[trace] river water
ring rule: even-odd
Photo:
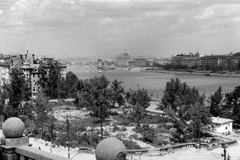
[[[240,85],[240,77],[215,76],[207,76],[188,74],[174,74],[158,73],[138,71],[118,70],[110,70],[99,72],[95,69],[91,69],[91,68],[87,66],[83,67],[73,66],[68,66],[66,71],[71,71],[78,76],[79,79],[87,79],[97,77],[104,75],[111,81],[115,79],[124,83],[121,85],[124,86],[125,90],[132,89],[143,88],[147,89],[150,94],[152,94],[152,99],[161,99],[162,96],[165,89],[166,83],[172,78],[178,77],[182,82],[186,82],[191,87],[195,86],[201,93],[205,93],[206,97],[212,94],[217,90],[220,85],[224,93],[228,93],[233,91],[235,87]]]

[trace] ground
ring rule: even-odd
[[[220,155],[223,154],[223,149],[221,146],[217,148],[210,151],[205,148],[202,148],[201,150],[193,148],[184,148],[173,153],[166,154],[162,156],[148,156],[147,154],[139,155],[127,156],[128,160],[159,160],[157,159],[166,160],[175,160],[173,159],[182,160],[189,159],[200,160],[204,159],[211,160],[217,160],[222,159],[224,158]],[[225,138],[234,139],[238,139],[237,143],[236,143],[232,145],[227,148],[227,153],[231,158],[231,160],[240,160],[240,135],[232,133],[232,134],[225,136],[227,135],[223,135],[219,134],[215,136],[221,136]],[[54,113],[56,114],[55,115],[58,120],[64,120],[67,115],[73,117],[80,117],[84,118],[84,115],[88,114],[87,113],[87,112],[84,113],[80,111],[58,111]],[[71,159],[75,160],[80,159],[92,160],[96,160],[94,154],[80,153],[77,152],[77,149],[71,149],[70,151]],[[50,152],[50,145],[46,146],[45,144],[46,142],[32,138],[31,137],[30,141],[33,145],[33,147],[38,148],[40,147],[43,150]],[[61,156],[67,157],[68,156],[68,152],[67,148],[59,147],[57,147],[52,149],[52,153],[57,154]],[[133,141],[137,142],[142,148],[154,148],[151,146],[141,141],[135,140]],[[153,110],[157,107],[156,104],[158,102],[153,102],[149,108],[148,107],[149,111]],[[127,129],[126,133],[126,137],[132,134],[132,127],[126,127]]]
[[[200,149],[190,148],[184,148],[180,150],[178,150],[173,153],[166,154],[162,156],[150,156],[146,154],[129,156],[126,158],[129,160],[160,160],[158,159],[165,160],[183,160],[187,159],[192,160],[200,160],[204,159],[211,160],[217,160],[222,159],[224,158],[220,155],[223,154],[223,149],[221,146],[217,148],[212,150],[208,150],[205,148]],[[57,147],[51,148],[50,142],[47,142],[40,139],[34,138],[30,138],[30,142],[32,145],[32,147],[43,150],[47,152],[51,152],[60,156],[67,157],[68,157],[68,148],[65,148],[61,146]],[[229,155],[231,159],[232,160],[240,160],[240,134],[236,134],[232,133],[233,134],[227,135],[216,134],[216,136],[221,136],[225,138],[232,139],[238,139],[237,143],[234,144],[230,146],[228,146],[227,151],[227,155]],[[65,116],[69,116],[72,118],[76,117],[80,117],[84,118],[87,112],[68,110],[70,111],[60,110],[59,110],[54,112],[55,116],[58,120],[63,120],[67,117]],[[70,157],[72,160],[76,160],[80,159],[83,160],[96,160],[95,156],[94,154],[86,153],[80,153],[78,152],[78,148],[71,148],[70,151]],[[143,148],[152,148],[154,147],[141,141],[136,140],[132,140],[136,142]],[[126,127],[127,129],[125,136],[127,137],[132,134],[132,128],[134,127]],[[154,110],[156,106],[156,104],[152,105],[151,104],[150,110]],[[2,136],[0,131],[0,137]]]

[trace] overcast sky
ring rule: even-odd
[[[114,57],[126,50],[132,56],[170,57],[174,55],[182,53],[187,54],[191,52],[195,53],[198,52],[202,55],[213,54],[223,54],[234,53],[240,51],[240,1],[236,0],[132,0],[31,0],[0,0],[0,52],[5,54],[16,53],[25,54],[27,49],[30,54],[43,55],[47,55],[70,59],[95,57]]]

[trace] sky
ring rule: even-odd
[[[74,60],[78,58],[101,58],[114,57],[126,51],[133,57],[143,56],[148,57],[170,57],[181,53],[186,54],[199,52],[202,55],[235,53],[240,51],[240,0],[0,0],[0,53],[7,54],[15,53],[26,54],[26,49],[31,54],[70,59]]]

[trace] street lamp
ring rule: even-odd
[[[226,155],[226,148],[229,146],[226,144],[222,144],[222,148],[224,149],[223,152],[224,153],[220,155],[225,158],[223,159],[226,160],[230,160],[230,158],[229,153],[227,157]]]

